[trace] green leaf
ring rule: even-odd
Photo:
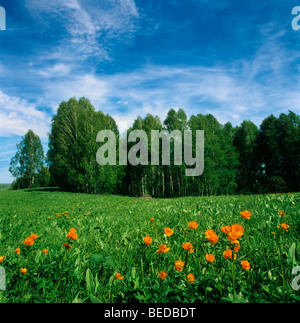
[[[295,254],[296,250],[296,243],[294,242],[289,249],[288,254],[287,261],[289,265],[295,266],[297,263]]]
[[[90,269],[88,268],[86,272],[86,283],[87,283],[86,287],[88,292],[90,293],[94,293],[95,287],[93,275]]]

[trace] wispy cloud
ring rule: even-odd
[[[101,2],[94,0],[87,0],[83,1],[77,0],[53,0],[47,3],[39,0],[26,0],[26,6],[31,14],[38,20],[40,25],[47,29],[53,28],[53,24],[56,24],[55,29],[61,28],[59,36],[59,46],[68,47],[71,52],[74,51],[79,54],[81,59],[85,59],[89,56],[95,56],[108,60],[110,59],[109,55],[111,50],[111,45],[112,41],[125,42],[131,39],[137,27],[137,21],[139,17],[138,9],[135,4],[134,0],[110,0]]]
[[[47,132],[49,131],[50,121],[50,116],[46,113],[38,109],[35,104],[30,103],[24,100],[17,97],[10,96],[0,91],[0,137],[9,137],[15,135],[23,136],[30,128],[39,135],[43,139],[47,138]]]

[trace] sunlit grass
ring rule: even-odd
[[[37,190],[0,191],[0,265],[6,269],[6,291],[0,292],[0,302],[282,302],[299,301],[299,293],[291,288],[292,269],[296,264],[300,249],[299,237],[300,230],[299,203],[300,193],[243,196],[189,197],[173,199],[147,199],[107,195],[103,196],[62,192],[58,190]],[[223,227],[230,227],[235,224],[243,228],[242,235],[229,234]],[[34,243],[29,239],[27,245],[23,242],[34,234]],[[180,267],[178,261],[185,264]],[[233,243],[236,236],[238,242]]]

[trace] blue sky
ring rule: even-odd
[[[212,113],[222,124],[228,121],[237,126],[244,120],[250,120],[259,125],[263,119],[272,113],[277,116],[290,110],[300,114],[300,32],[292,29],[291,24],[294,17],[291,13],[294,6],[300,5],[300,1],[268,0],[264,1],[216,0],[0,0],[0,5],[6,9],[6,31],[0,31],[0,183],[8,183],[13,180],[8,171],[9,164],[23,135],[30,129],[40,136],[46,153],[51,120],[60,102],[74,96],[78,98],[82,96],[89,98],[94,107],[114,117],[121,131],[126,130],[138,115],[144,116],[148,113],[159,116],[163,122],[169,108],[183,108],[188,115]]]

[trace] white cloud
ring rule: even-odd
[[[43,139],[47,138],[47,133],[50,129],[50,116],[46,113],[40,110],[33,104],[21,99],[17,97],[12,97],[0,91],[0,137],[7,137],[15,135],[23,136],[30,128]]]
[[[128,42],[133,36],[137,28],[137,22],[139,14],[136,6],[134,0],[109,0],[101,2],[93,0],[87,0],[83,1],[77,0],[52,0],[46,3],[39,0],[26,0],[26,6],[28,10],[39,22],[45,28],[51,28],[53,23],[64,28],[66,34],[61,36],[59,47],[64,46],[65,48],[69,47],[69,51],[78,53],[84,59],[91,55],[99,57],[105,60],[110,59],[109,55],[110,51],[111,41],[116,39],[120,42]]]
[[[71,66],[68,65],[63,63],[57,63],[52,66],[48,66],[43,69],[37,69],[33,71],[37,73],[44,77],[48,78],[64,76],[70,73],[71,69]]]

